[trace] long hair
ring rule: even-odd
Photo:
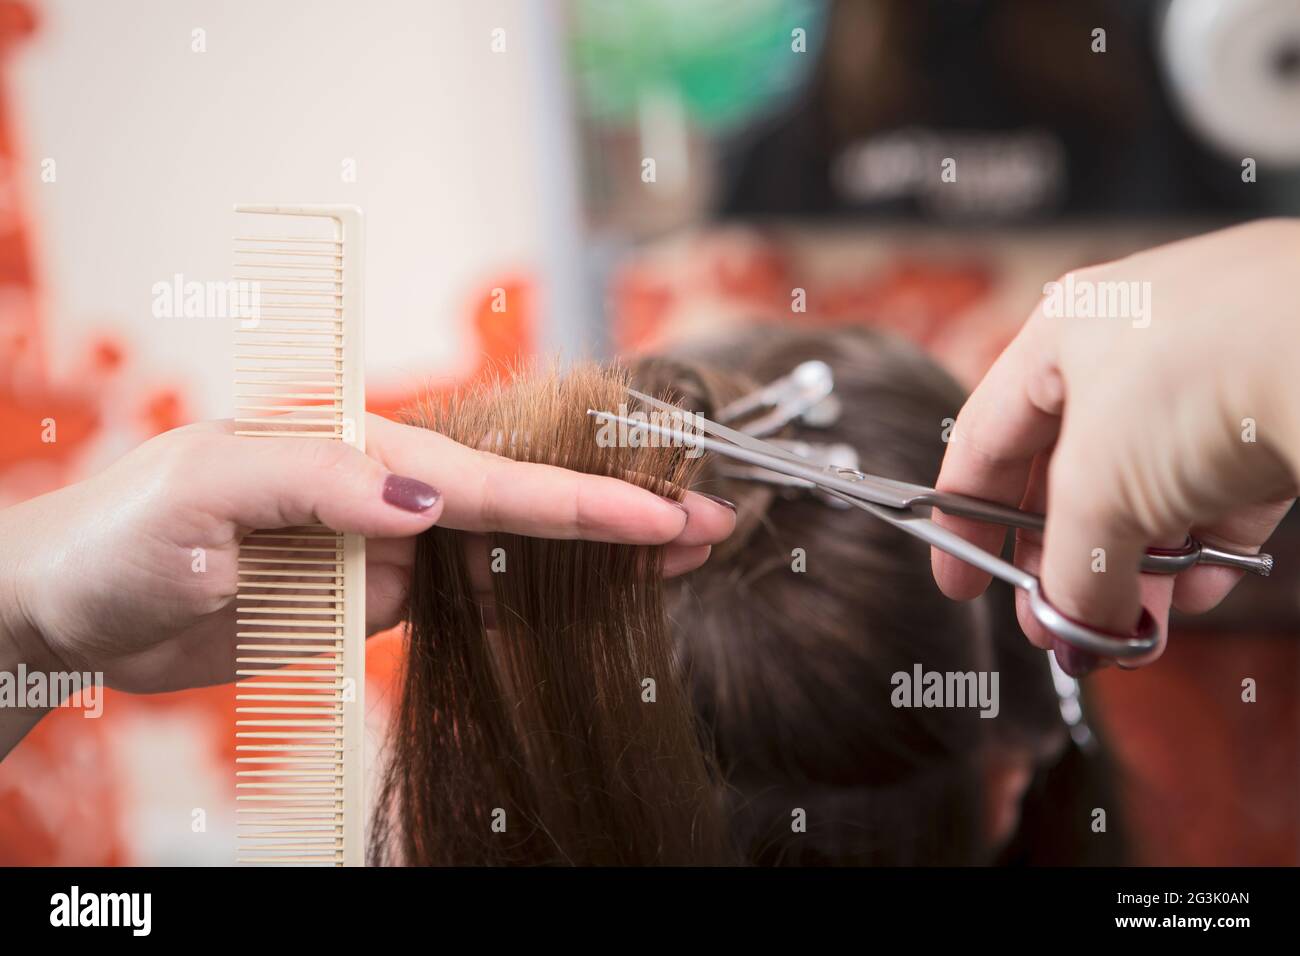
[[[414,864],[701,864],[727,860],[714,773],[689,705],[663,610],[660,548],[491,534],[486,540],[436,526],[419,538],[413,568],[403,689],[375,817],[370,853],[375,861]],[[564,374],[536,373],[417,410],[411,420],[488,453],[622,479],[679,501],[699,462],[685,447],[624,447],[596,440],[597,425],[584,414],[588,408],[613,409],[626,400],[627,373],[587,365]],[[476,593],[469,550],[490,562],[488,593]]]
[[[1098,778],[1095,762],[1069,748],[1046,656],[1019,634],[1010,594],[1000,587],[965,605],[946,600],[931,580],[928,546],[857,509],[838,510],[807,494],[734,478],[716,461],[701,464],[680,448],[599,444],[586,408],[618,408],[628,374],[586,366],[566,375],[536,374],[415,413],[412,420],[490,453],[623,478],[677,500],[688,486],[738,502],[737,529],[700,570],[664,588],[657,548],[491,535],[487,541],[436,527],[420,537],[413,570],[404,683],[374,828],[372,859],[413,864],[973,864],[998,859],[989,824],[990,767],[1009,757],[1038,772],[1028,792],[1036,834],[1066,833],[1059,855],[1007,847],[1015,859],[1073,863],[1079,848],[1113,848],[1117,838],[1085,833]],[[762,329],[719,350],[639,363],[632,372],[640,390],[680,397],[683,407],[714,417],[721,406],[810,358],[831,364],[842,414],[829,428],[790,427],[785,437],[853,445],[865,471],[907,481],[932,482],[942,459],[944,430],[964,398],[958,385],[913,347],[860,330],[795,334]],[[998,713],[987,719],[974,707],[897,707],[894,680],[919,668],[926,672],[999,675]],[[1069,792],[1042,783],[1048,769],[1071,767]],[[480,580],[477,588],[466,548],[475,551]]]

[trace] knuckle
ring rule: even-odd
[[[326,472],[345,472],[355,465],[354,455],[355,450],[343,442],[308,438],[297,439],[299,453],[312,470]]]
[[[477,509],[482,526],[488,530],[498,530],[501,524],[501,484],[512,480],[510,473],[517,467],[512,464],[501,464],[484,461],[483,466],[478,472],[477,491]]]
[[[198,431],[175,430],[156,437],[145,444],[153,458],[154,468],[166,484],[182,483],[209,459],[212,453],[215,435]]]
[[[1124,510],[1121,494],[1122,484],[1111,458],[1101,453],[1098,443],[1085,436],[1066,443],[1054,453],[1048,472],[1048,494],[1052,512],[1069,516],[1100,531],[1109,530]],[[1093,454],[1080,454],[1079,447],[1095,450]]]
[[[580,482],[573,492],[571,510],[571,523],[574,537],[585,538],[592,534],[599,525],[587,482]]]
[[[1049,497],[1054,512],[1065,515],[1081,528],[1085,528],[1102,538],[1124,540],[1145,537],[1152,520],[1149,497],[1135,493],[1135,485],[1131,475],[1108,459],[1098,458],[1086,463],[1055,462],[1049,476]]]

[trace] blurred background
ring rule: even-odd
[[[353,202],[368,216],[367,371],[370,409],[391,415],[420,391],[470,381],[529,354],[605,355],[654,350],[686,337],[718,337],[754,321],[880,326],[921,344],[971,387],[1058,274],[1174,238],[1265,215],[1300,215],[1300,2],[1293,0],[538,0],[201,1],[195,0],[0,0],[0,506],[42,493],[95,471],[150,435],[195,419],[230,416],[231,324],[225,320],[153,318],[154,283],[229,278],[235,202]],[[1094,724],[1112,748],[1134,862],[1152,864],[1300,864],[1300,527],[1289,519],[1271,545],[1281,571],[1269,582],[1247,581],[1213,614],[1179,622],[1160,665],[1130,675],[1106,671],[1085,681]],[[102,720],[56,711],[0,765],[0,864],[227,864],[233,859],[233,691],[221,688],[147,698],[109,693]],[[371,642],[368,701],[376,736],[384,722],[399,645],[391,634]],[[1268,689],[1249,707],[1239,700],[1243,674]],[[42,419],[58,420],[58,442],[41,442]],[[945,159],[957,160],[955,183],[939,176]],[[205,810],[207,829],[193,832],[193,809]]]

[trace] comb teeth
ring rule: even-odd
[[[343,823],[344,619],[345,558],[343,536],[317,527],[249,534],[240,550],[237,602],[236,785],[240,847],[240,863],[342,863]]]
[[[364,540],[317,525],[252,532],[241,543],[238,567],[236,669],[236,804],[240,864],[349,865],[362,863],[364,810],[361,796],[364,665]],[[239,211],[325,217],[335,235],[243,235],[235,238],[235,280],[256,284],[255,315],[241,321],[236,333],[236,435],[289,437],[347,442],[364,448],[360,345],[360,220],[358,212],[344,207],[239,207]]]
[[[236,333],[236,434],[251,435],[273,431],[280,435],[344,439],[344,344],[345,259],[342,239],[280,236],[237,236],[235,242],[235,280],[256,284],[258,317],[242,322]]]

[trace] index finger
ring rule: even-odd
[[[436,432],[367,415],[367,452],[395,473],[415,477],[442,493],[443,511],[438,525],[473,532],[497,531],[557,539],[579,538],[614,543],[655,545],[676,542],[693,545],[711,544],[726,538],[734,525],[734,512],[699,495],[689,494],[682,505],[616,478],[584,474],[548,465],[518,462],[460,444]]]
[[[961,409],[950,437],[936,485],[937,490],[963,494],[1018,507],[1025,496],[1035,455],[1052,445],[1059,431],[1064,392],[1056,367],[1054,328],[1036,312],[1002,353]],[[965,600],[978,596],[988,585],[991,575],[937,549],[932,549],[932,568],[937,585],[950,599]],[[1008,528],[944,514],[935,508],[933,520],[989,552],[1000,553]]]

